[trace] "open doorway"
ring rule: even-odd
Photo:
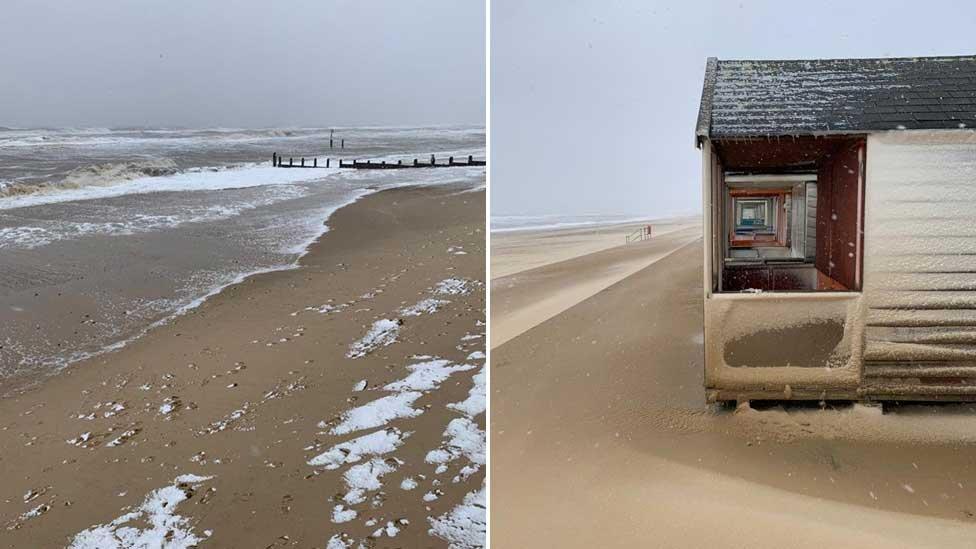
[[[834,291],[858,291],[861,285],[861,231],[863,215],[864,138],[811,137],[773,140],[720,141],[715,144],[722,170],[713,190],[717,209],[716,230],[721,229],[721,245],[715,250],[719,266],[715,287],[719,292]]]

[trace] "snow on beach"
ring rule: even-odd
[[[396,342],[400,327],[404,321],[399,318],[392,319],[384,318],[375,321],[365,335],[351,345],[347,354],[348,358],[361,358],[382,347],[388,346]],[[468,295],[479,283],[465,279],[453,277],[438,282],[429,292],[434,295],[452,295],[459,296]],[[433,297],[427,297],[408,307],[401,308],[398,312],[404,316],[419,316],[425,314],[434,314],[443,306],[451,302]],[[367,294],[370,299],[374,295]],[[362,298],[367,298],[365,294]]]
[[[397,449],[411,433],[403,433],[398,429],[390,427],[357,438],[343,443],[337,444],[325,452],[308,460],[308,464],[314,466],[322,466],[326,469],[331,470],[338,469],[341,465],[359,462],[365,456],[377,456],[389,453]]]
[[[450,549],[476,549],[484,546],[487,529],[487,503],[485,487],[483,485],[480,489],[465,496],[464,501],[449,512],[436,518],[430,518],[431,525],[430,533],[449,542]]]
[[[360,358],[365,356],[380,347],[391,345],[396,342],[400,326],[402,322],[398,319],[382,319],[374,322],[367,334],[353,344],[350,348],[347,354],[347,358]]]
[[[330,471],[339,471],[346,491],[333,500],[330,514],[333,524],[347,524],[360,519],[366,527],[378,526],[369,537],[373,539],[396,536],[407,523],[403,520],[382,522],[365,514],[369,510],[377,510],[383,506],[388,478],[394,477],[407,462],[396,454],[415,432],[403,430],[403,424],[425,413],[427,408],[416,404],[425,394],[437,391],[454,375],[482,368],[472,378],[472,386],[466,399],[446,405],[446,409],[461,416],[449,420],[443,432],[444,441],[440,446],[427,452],[425,462],[436,467],[432,474],[404,476],[392,482],[403,491],[417,491],[419,503],[427,504],[443,496],[438,476],[446,473],[455,462],[460,462],[451,483],[463,483],[484,467],[486,436],[474,419],[485,412],[485,353],[481,350],[466,347],[484,345],[483,337],[473,338],[468,331],[456,347],[465,358],[460,362],[440,357],[415,355],[405,367],[406,376],[370,389],[366,379],[352,386],[353,393],[378,391],[382,395],[348,409],[332,420],[319,422],[318,427],[331,437],[356,436],[336,443],[307,459],[308,465]],[[483,504],[479,509],[478,491],[473,491],[458,506],[441,516],[429,516],[429,534],[446,540],[454,547],[482,547],[485,537]],[[463,296],[484,285],[475,281],[454,277],[445,279],[428,289],[429,294],[412,306],[401,307],[398,311],[403,316],[432,315],[449,302],[432,296],[444,295]],[[405,325],[402,319],[381,318],[375,321],[364,336],[351,345],[347,358],[362,358],[377,348],[394,345],[401,330]],[[344,533],[337,533],[328,540],[328,547],[353,547],[361,543]],[[483,329],[483,323],[479,322],[476,328]],[[436,300],[438,306],[429,306]]]
[[[149,494],[136,510],[126,513],[107,524],[94,526],[76,535],[69,546],[69,549],[114,549],[145,548],[190,549],[204,540],[196,535],[188,519],[176,514],[179,504],[188,498],[197,487],[213,477],[186,474],[176,477],[171,485],[155,490]]]

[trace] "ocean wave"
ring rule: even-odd
[[[101,164],[79,167],[68,172],[61,181],[45,182],[20,183],[7,180],[0,182],[0,198],[70,189],[79,189],[87,187],[108,186],[145,177],[157,177],[176,174],[180,171],[175,162],[167,158],[130,162]]]
[[[89,185],[74,186],[58,183],[46,185],[32,192],[0,195],[0,210],[5,210],[47,204],[109,198],[126,195],[186,191],[208,191],[310,182],[332,176],[344,170],[337,168],[301,169],[279,169],[266,164],[247,164],[238,166],[193,168],[166,175],[153,176],[149,175],[124,176],[118,179],[99,176],[88,180]]]

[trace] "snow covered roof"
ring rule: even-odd
[[[708,59],[696,132],[697,139],[849,133],[860,133],[896,129],[941,129],[976,128],[976,56],[870,59],[796,60],[728,60]]]

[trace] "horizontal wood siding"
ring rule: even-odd
[[[872,136],[868,145],[868,179],[866,187],[864,292],[868,308],[865,350],[865,376],[882,376],[881,372],[915,373],[914,378],[932,377],[932,373],[965,371],[976,362],[976,139],[971,132],[921,132],[915,135],[904,133]]]

